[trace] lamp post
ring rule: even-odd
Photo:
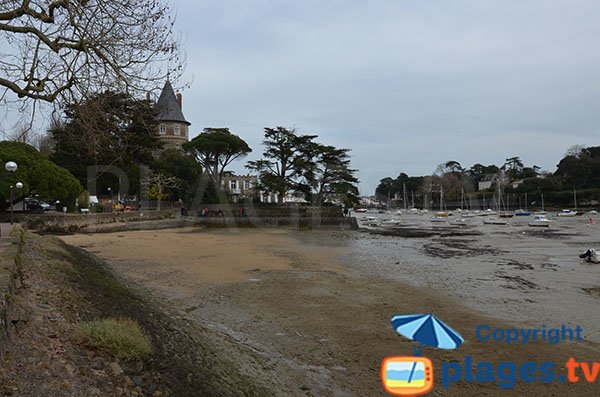
[[[8,172],[15,173],[18,168],[18,164],[13,161],[9,161],[5,163],[5,170]],[[13,224],[13,220],[12,216],[13,210],[13,204],[12,191],[13,187],[11,184],[10,189],[11,210],[10,222],[11,226]]]
[[[13,204],[14,200],[13,193],[13,185],[11,185],[10,188],[10,199],[11,203],[10,212],[10,224],[13,225]],[[20,190],[21,189],[23,188],[23,183],[19,182],[17,182],[14,187],[15,187]]]

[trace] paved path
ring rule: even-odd
[[[0,238],[5,238],[9,236],[12,229],[14,225],[10,225],[10,223],[0,223]]]

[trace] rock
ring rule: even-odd
[[[71,386],[70,382],[66,380],[63,380],[61,383],[60,387],[64,390],[65,389],[69,389]]]
[[[125,385],[129,387],[130,387],[134,386],[134,382],[132,380],[129,376],[125,376],[124,381]]]
[[[66,364],[65,367],[65,369],[67,373],[69,376],[73,376],[75,373],[75,368],[69,364]]]
[[[120,365],[116,362],[111,362],[109,365],[111,371],[113,375],[118,376],[122,374],[123,374],[123,370]]]
[[[96,370],[100,370],[104,368],[104,366],[102,360],[94,360],[91,364],[91,368]]]
[[[90,387],[88,390],[87,395],[91,397],[99,397],[101,396],[101,392],[98,388],[94,387]]]
[[[143,386],[144,382],[142,377],[140,376],[133,376],[132,379],[134,384],[139,387]]]
[[[121,388],[120,387],[116,387],[114,396],[117,397],[123,397],[125,395],[125,391]]]
[[[50,306],[48,304],[40,303],[36,306],[38,307],[45,310],[49,310],[50,308]]]
[[[163,397],[163,395],[164,395],[162,391],[158,390],[153,393],[153,397]]]

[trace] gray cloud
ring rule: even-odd
[[[535,164],[551,171],[569,146],[576,144],[598,145],[600,123],[598,74],[600,59],[596,38],[600,37],[600,2],[583,0],[467,1],[422,0],[340,1],[225,0],[221,1],[177,1],[178,26],[187,37],[188,79],[193,75],[194,86],[185,92],[185,113],[196,133],[209,126],[227,126],[247,140],[259,156],[263,126],[296,126],[300,131],[319,134],[323,142],[353,149],[353,165],[360,169],[361,193],[370,194],[380,178],[405,172],[413,175],[431,173],[440,162],[453,159],[468,167],[476,162],[501,164],[508,157],[518,155],[529,165]],[[235,167],[243,171],[242,162]]]

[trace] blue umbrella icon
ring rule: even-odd
[[[421,345],[444,349],[454,349],[460,346],[464,341],[463,337],[459,333],[431,314],[415,314],[413,315],[401,315],[392,317],[391,322],[392,326],[398,333],[411,340],[418,342],[419,346],[413,347],[414,355],[421,356]]]

